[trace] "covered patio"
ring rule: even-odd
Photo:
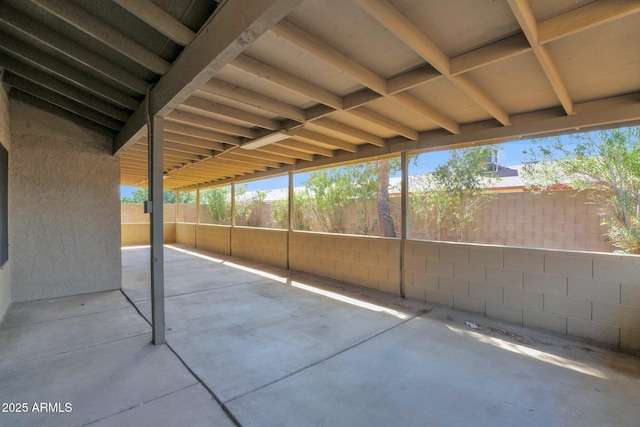
[[[419,154],[585,131],[640,125],[640,2],[633,0],[510,0],[453,2],[449,0],[7,0],[0,3],[0,371],[0,425],[365,425],[636,425],[639,418],[640,360],[640,256],[631,254],[413,239],[407,234],[409,157]],[[293,222],[293,182],[296,174],[334,166],[393,159],[401,168],[399,233],[392,236],[365,236],[295,230]],[[190,192],[241,184],[272,177],[288,179],[287,226],[276,229],[192,222],[171,221],[172,239],[164,247],[163,191]],[[150,247],[122,248],[121,185],[148,188],[144,229]]]
[[[439,426],[498,425],[599,425],[634,426],[640,414],[636,397],[640,391],[640,371],[637,358],[580,341],[442,307],[419,304],[384,293],[250,262],[244,262],[179,245],[166,246],[167,347],[150,345],[150,299],[148,283],[148,247],[123,249],[123,290],[13,304],[0,331],[2,401],[49,402],[73,403],[73,411],[56,413],[2,413],[3,424],[12,426],[45,425],[165,425],[216,426],[246,425],[271,426],[309,425],[346,426],[428,425]],[[472,329],[466,322],[478,324],[483,329]]]

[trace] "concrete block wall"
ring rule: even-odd
[[[640,350],[640,257],[627,255],[524,249],[438,242],[406,241],[405,246],[404,271],[406,296],[421,301],[438,303],[457,309],[472,311],[519,324],[547,329],[557,332],[596,340],[622,349]]]
[[[590,203],[590,198],[595,195],[589,191],[579,192],[571,190],[563,190],[550,193],[534,194],[524,191],[498,194],[496,198],[485,206],[476,214],[475,231],[470,234],[470,242],[510,246],[587,251],[612,252],[613,246],[603,238],[609,228],[601,223],[598,207]]]
[[[144,203],[121,203],[121,223],[150,223],[150,215],[144,212]],[[163,214],[165,223],[175,223],[176,215],[176,204],[163,204]]]
[[[196,223],[176,223],[175,242],[189,245],[195,247],[196,245]]]
[[[196,247],[207,250],[226,255],[231,255],[231,227],[229,226],[202,224],[198,224],[196,227]]]
[[[287,230],[244,227],[234,227],[231,231],[231,254],[240,258],[250,259],[283,268],[287,267]]]
[[[334,279],[388,292],[398,294],[400,279],[400,240],[380,237],[301,232],[292,232],[290,236],[290,244],[289,249],[290,257],[289,264],[291,269],[324,276]]]
[[[150,223],[123,223],[121,226],[121,245],[123,246],[150,245]],[[164,239],[164,243],[176,243],[176,223],[169,223],[165,222],[163,226]]]

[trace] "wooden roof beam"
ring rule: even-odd
[[[69,24],[105,45],[155,73],[161,75],[165,73],[169,70],[171,64],[156,54],[137,42],[129,38],[96,17],[68,2],[59,0],[29,0],[39,8]]]
[[[264,159],[249,158],[241,155],[237,156],[235,150],[234,152],[226,153],[218,158],[225,160],[234,160],[252,167],[254,166],[263,167],[277,168],[281,166],[280,162],[276,162]]]
[[[451,59],[450,64],[450,71],[453,76],[469,72],[475,69],[531,51],[531,47],[523,33],[515,35],[479,48]]]
[[[310,161],[314,159],[314,155],[293,149],[291,148],[283,147],[273,144],[271,144],[266,146],[256,149],[256,151],[271,153],[274,153],[289,157],[293,159],[300,159]]]
[[[392,96],[391,99],[417,112],[441,127],[454,134],[460,133],[460,126],[453,120],[440,113],[408,93],[404,92]]]
[[[380,147],[386,146],[386,142],[383,138],[345,124],[326,118],[321,118],[313,122],[315,124],[325,128],[359,140]]]
[[[243,103],[302,123],[305,121],[305,111],[301,109],[277,100],[265,95],[216,79],[212,79],[202,86],[201,90],[216,95]]]
[[[573,115],[573,102],[569,94],[565,83],[554,61],[546,47],[538,43],[538,24],[527,0],[507,0],[509,5],[533,50],[536,57],[551,84],[567,115]]]
[[[495,118],[504,125],[510,124],[509,115],[481,88],[466,76],[452,76],[450,68],[450,59],[425,35],[407,18],[399,11],[385,0],[355,0],[361,7],[399,38],[403,42],[429,63],[444,76],[447,78],[468,96]]]
[[[343,101],[341,97],[317,86],[287,73],[269,65],[244,55],[239,55],[229,64],[232,66],[263,79],[267,80],[284,88],[308,97],[316,101],[336,109],[343,109]]]
[[[0,53],[0,66],[7,71],[19,76],[36,84],[82,104],[115,119],[124,122],[128,119],[129,115],[126,111],[115,106],[82,90],[77,87],[63,82],[55,78],[50,75],[14,59],[7,55]]]
[[[257,137],[256,131],[245,127],[206,117],[201,115],[179,110],[175,110],[166,117],[165,121],[171,121],[205,129],[210,129],[221,132],[248,138],[253,138]]]
[[[90,121],[109,129],[116,131],[120,130],[124,122],[110,117],[90,107],[65,96],[30,81],[21,77],[10,73],[6,73],[3,79],[6,83],[15,88],[70,112],[74,113]]]
[[[47,73],[55,76],[59,79],[81,88],[91,93],[100,98],[124,108],[132,110],[139,108],[140,102],[134,98],[116,89],[112,86],[98,79],[88,76],[79,70],[39,50],[32,47],[27,44],[5,34],[0,31],[0,49],[21,60]]]
[[[207,130],[197,127],[191,126],[181,123],[165,120],[164,127],[165,132],[169,132],[198,138],[206,140],[220,142],[235,145],[239,145],[241,141],[240,138],[230,135],[224,133]]]
[[[238,149],[233,152],[235,155],[253,159],[264,159],[286,164],[294,164],[296,160],[286,156],[277,155],[279,154],[261,152],[257,152],[253,150]]]
[[[215,115],[222,116],[243,122],[253,126],[257,126],[271,130],[280,130],[283,126],[277,121],[273,120],[251,113],[221,104],[202,98],[196,96],[192,96],[183,102],[178,108],[183,111],[190,111],[195,110],[198,114],[206,116]]]
[[[179,45],[185,46],[189,44],[195,36],[194,32],[150,1],[148,0],[113,0],[119,5],[130,13],[134,15]]]
[[[201,148],[206,148],[210,150],[217,151],[221,152],[226,150],[225,146],[221,143],[200,138],[171,132],[165,129],[163,135],[165,141],[169,141]]]
[[[364,85],[381,94],[386,94],[387,90],[385,80],[342,53],[307,33],[291,23],[283,20],[270,29],[275,34],[303,49],[314,56],[315,56]]]
[[[538,23],[538,43],[542,45],[567,36],[640,12],[640,3],[636,0],[599,0],[563,14]]]
[[[275,145],[288,148],[293,149],[307,153],[312,154],[318,154],[325,157],[332,157],[335,155],[334,150],[328,149],[314,144],[298,141],[292,141],[288,140],[277,142]]]
[[[426,64],[416,69],[409,71],[392,78],[387,81],[387,93],[390,95],[407,90],[426,83],[435,79],[442,77],[442,74],[430,65]]]
[[[379,113],[364,107],[348,110],[351,114],[376,124],[380,126],[395,132],[411,140],[418,140],[418,132]]]
[[[350,152],[354,152],[358,151],[358,145],[336,138],[306,129],[298,129],[289,133],[294,134],[293,139],[320,143]]]
[[[143,105],[139,106],[114,140],[114,154],[118,155],[134,142],[146,126],[146,117],[148,112],[154,116],[165,117],[198,89],[265,32],[295,9],[302,0],[262,0],[258,2],[251,0],[235,0],[221,3],[212,16],[200,30],[194,39],[184,50],[168,71],[151,90],[149,95],[150,109]]]
[[[0,3],[0,25],[11,33],[32,43],[52,50],[71,61],[100,75],[111,82],[140,94],[145,94],[149,83],[90,50],[41,24],[19,11],[8,6]]]

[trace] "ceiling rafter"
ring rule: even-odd
[[[531,51],[531,47],[523,33],[521,33],[498,41],[452,58],[450,62],[450,71],[452,76],[466,73],[475,69],[489,65],[496,62],[505,60],[514,56],[522,54]]]
[[[239,55],[229,64],[232,66],[259,77],[270,81],[282,87],[308,97],[316,101],[337,109],[342,109],[342,99],[341,97],[306,81],[293,76],[276,68],[245,55]]]
[[[291,164],[295,163],[295,159],[285,156],[277,155],[279,154],[260,152],[255,152],[255,150],[238,149],[234,151],[234,154],[248,158],[259,159],[264,159],[286,164]]]
[[[385,139],[371,133],[351,126],[328,118],[322,118],[314,121],[314,124],[322,127],[362,141],[381,147],[386,145]]]
[[[310,161],[314,159],[314,155],[293,149],[292,148],[284,147],[274,144],[269,144],[269,145],[256,149],[256,151],[278,154],[289,157],[293,159],[300,159]]]
[[[349,113],[356,116],[369,121],[385,128],[393,131],[411,140],[418,140],[418,132],[379,113],[364,107],[359,107],[348,111]]]
[[[134,98],[123,93],[112,86],[96,78],[91,77],[53,57],[38,50],[21,41],[0,32],[0,49],[6,52],[15,58],[21,59],[34,67],[53,75],[60,79],[85,90],[103,99],[111,102],[127,109],[134,110],[139,107],[140,102]]]
[[[255,166],[273,168],[277,168],[281,166],[280,162],[273,161],[262,158],[260,159],[243,156],[237,154],[238,149],[233,151],[222,155],[221,154],[220,159],[228,160],[226,159],[235,160],[244,163],[251,166]]]
[[[226,150],[225,145],[221,143],[196,137],[171,132],[164,129],[164,140],[170,141],[186,145],[203,148],[207,148],[207,149],[221,152]]]
[[[128,118],[128,112],[119,108],[69,84],[63,82],[53,77],[48,74],[23,63],[5,54],[0,53],[0,67],[30,81],[35,84],[67,97],[86,106],[124,123]]]
[[[445,116],[423,102],[406,92],[401,92],[391,96],[391,99],[421,114],[429,119],[439,126],[454,134],[460,133],[460,126],[454,121]]]
[[[167,37],[176,43],[185,46],[189,44],[195,36],[194,32],[150,1],[148,0],[112,0],[123,8]]]
[[[216,95],[252,106],[300,122],[305,122],[305,114],[304,110],[274,99],[270,97],[217,79],[212,79],[203,85],[201,90]]]
[[[134,112],[114,141],[114,154],[118,155],[136,140],[146,126],[146,113],[165,117],[244,50],[247,46],[297,7],[302,0],[262,0],[258,2],[250,0],[235,0],[221,3],[212,17],[200,30],[191,43],[186,47],[167,73],[161,77],[150,93],[150,108],[140,107]]]
[[[377,20],[403,42],[429,63],[444,76],[501,123],[505,125],[510,124],[509,116],[498,103],[494,100],[479,86],[472,81],[468,76],[460,75],[451,75],[450,68],[450,59],[423,33],[407,18],[393,6],[384,0],[355,0],[364,10]]]
[[[636,0],[599,0],[553,18],[538,23],[538,43],[542,45],[567,36],[637,13],[640,13],[640,3]]]
[[[8,73],[4,76],[4,81],[13,87],[68,111],[72,112],[82,117],[106,128],[116,131],[120,130],[124,122],[112,118],[68,97],[53,91],[14,74]]]
[[[300,151],[311,154],[317,154],[326,157],[332,157],[335,155],[334,150],[329,149],[321,147],[317,145],[304,142],[286,140],[275,143],[275,145]]]
[[[221,132],[248,138],[255,138],[257,135],[256,131],[246,127],[237,125],[208,117],[190,112],[179,110],[175,110],[167,116],[165,120],[184,124],[209,130],[209,129]]]
[[[429,64],[426,64],[416,69],[406,72],[387,80],[387,94],[391,95],[400,92],[405,91],[418,86],[443,77],[438,71]]]
[[[353,108],[386,96],[388,92],[388,82],[384,79],[337,50],[312,36],[294,25],[286,21],[282,21],[271,29],[274,33],[329,64],[341,72],[346,74],[363,85],[369,90],[373,91],[378,96],[366,91],[357,91],[357,97],[345,98],[343,105]],[[422,84],[437,77],[433,69],[423,67],[417,71],[410,71],[403,81],[397,76],[393,82],[397,85],[394,89],[398,91],[400,81],[404,84],[411,80],[413,85]],[[420,109],[419,114],[430,114],[426,117],[436,123],[440,123],[443,114],[434,110]],[[313,119],[307,115],[307,120]],[[430,112],[437,113],[432,116]],[[387,118],[386,122],[392,120]]]
[[[223,133],[191,126],[181,123],[165,120],[164,127],[164,131],[200,138],[206,140],[220,142],[235,145],[239,145],[241,142],[240,138]]]
[[[573,115],[573,102],[562,77],[558,69],[554,60],[546,47],[538,43],[538,24],[527,0],[507,0],[510,7],[532,48],[534,53],[544,72],[551,84],[567,115]]]
[[[350,152],[354,152],[358,151],[358,145],[336,138],[306,129],[300,129],[290,132],[290,133],[294,135],[293,139],[320,143]]]
[[[278,130],[282,128],[281,124],[277,121],[273,120],[251,113],[221,104],[196,96],[191,96],[180,105],[179,109],[185,111],[195,110],[200,114],[206,116],[216,115],[225,117],[240,121],[251,125],[273,130]]]
[[[280,37],[292,43],[324,61],[340,71],[350,76],[367,87],[383,95],[386,94],[386,81],[382,78],[347,56],[332,47],[317,39],[286,20],[282,20],[270,30]]]
[[[105,45],[155,73],[161,75],[165,73],[169,70],[171,64],[139,43],[127,37],[115,29],[86,11],[62,0],[29,0],[30,2],[54,16],[88,35]]]
[[[134,91],[139,94],[144,94],[148,88],[149,83],[118,66],[58,33],[40,24],[21,12],[6,5],[0,3],[0,27],[11,34],[28,39],[39,45],[44,46],[62,55],[83,67],[87,68],[112,82]]]

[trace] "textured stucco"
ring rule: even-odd
[[[0,142],[8,152],[10,149],[10,130],[9,109],[7,93],[8,91],[4,85],[0,85]],[[1,321],[11,300],[11,261],[12,255],[10,254],[9,261],[0,268],[0,321]]]
[[[119,160],[110,154],[111,141],[106,138],[53,115],[12,99],[10,100],[12,149],[10,159],[11,226],[10,243],[12,262],[12,301],[24,301],[115,289],[121,286],[119,177]]]

